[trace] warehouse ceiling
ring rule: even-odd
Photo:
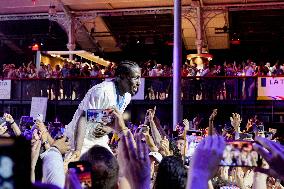
[[[149,50],[156,51],[157,45],[172,45],[173,27],[173,0],[79,0],[1,0],[0,5],[0,39],[4,39],[7,44],[17,52],[21,52],[19,42],[16,37],[30,38],[33,40],[38,40],[36,36],[40,36],[40,40],[52,38],[66,44],[66,40],[68,35],[66,28],[62,27],[62,22],[58,24],[49,19],[50,15],[56,16],[57,15],[68,14],[72,15],[78,19],[76,37],[77,49],[83,49],[95,52],[97,51],[110,52],[119,52],[133,47],[133,43],[139,46],[143,46]],[[188,50],[195,49],[196,31],[196,22],[195,7],[200,6],[208,12],[204,17],[204,21],[206,26],[204,31],[206,46],[210,49],[224,49],[229,48],[229,32],[216,33],[216,29],[230,26],[228,11],[268,9],[278,9],[284,6],[283,1],[269,0],[183,0],[182,3],[184,13],[182,18],[183,36],[183,41],[184,47]],[[21,26],[28,26],[31,28],[35,28],[46,22],[46,25],[42,27],[42,31],[35,30],[21,33]],[[55,43],[50,46],[46,46],[47,50],[52,50]],[[31,22],[25,20],[28,18],[38,20]],[[65,34],[61,32],[65,30]]]

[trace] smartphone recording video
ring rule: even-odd
[[[262,160],[260,156],[257,152],[253,150],[253,145],[252,147],[253,142],[249,141],[232,141],[227,143],[223,153],[223,157],[220,163],[221,166],[227,166],[246,167],[257,167],[261,165],[262,164]]]
[[[149,130],[149,126],[145,125],[140,125],[138,128],[140,133],[140,131],[143,133],[147,133]]]
[[[0,125],[6,122],[5,118],[3,117],[1,118],[0,119]]]
[[[113,122],[114,119],[112,115],[111,114],[112,110],[110,109],[88,109],[87,112],[87,122],[100,123],[103,125],[108,125],[108,124]]]
[[[90,163],[86,161],[78,161],[76,162],[70,162],[68,165],[68,169],[73,168],[76,170],[76,173],[78,177],[81,184],[81,188],[84,189],[90,189],[92,186],[92,177],[91,175],[92,167],[91,163]]]

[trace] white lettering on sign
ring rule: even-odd
[[[258,77],[258,88],[257,86],[258,92],[258,100],[284,100],[284,77]]]
[[[283,85],[284,83],[284,79],[271,79],[269,82],[270,85],[276,85],[280,84]]]
[[[0,99],[6,99],[4,100],[9,99],[11,98],[11,80],[3,80],[1,81],[0,82]]]

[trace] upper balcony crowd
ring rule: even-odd
[[[2,78],[8,79],[41,78],[60,78],[93,77],[97,77],[101,78],[108,77],[113,77],[115,72],[116,64],[112,62],[106,67],[97,64],[79,63],[79,62],[74,64],[66,62],[63,66],[57,65],[53,67],[49,64],[41,63],[40,68],[36,68],[36,65],[31,62],[20,66],[15,66],[15,64],[3,64],[2,68],[1,73]],[[269,63],[256,63],[250,60],[245,61],[247,62],[238,63],[234,62],[230,63],[225,62],[224,64],[212,64],[206,65],[201,69],[197,68],[197,65],[193,63],[185,63],[182,67],[182,77],[195,76],[267,76],[280,76],[284,75],[284,63],[277,62],[273,64]],[[150,60],[145,62],[139,62],[142,69],[142,77],[171,77],[173,73],[173,69],[172,66],[159,64],[155,61]]]

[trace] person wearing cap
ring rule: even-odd
[[[155,180],[156,175],[158,168],[159,163],[162,161],[163,157],[159,152],[150,152],[149,154],[151,166],[151,180]]]
[[[222,136],[223,136],[225,140],[235,140],[235,132],[234,128],[230,125],[229,124],[225,124],[224,127]]]

